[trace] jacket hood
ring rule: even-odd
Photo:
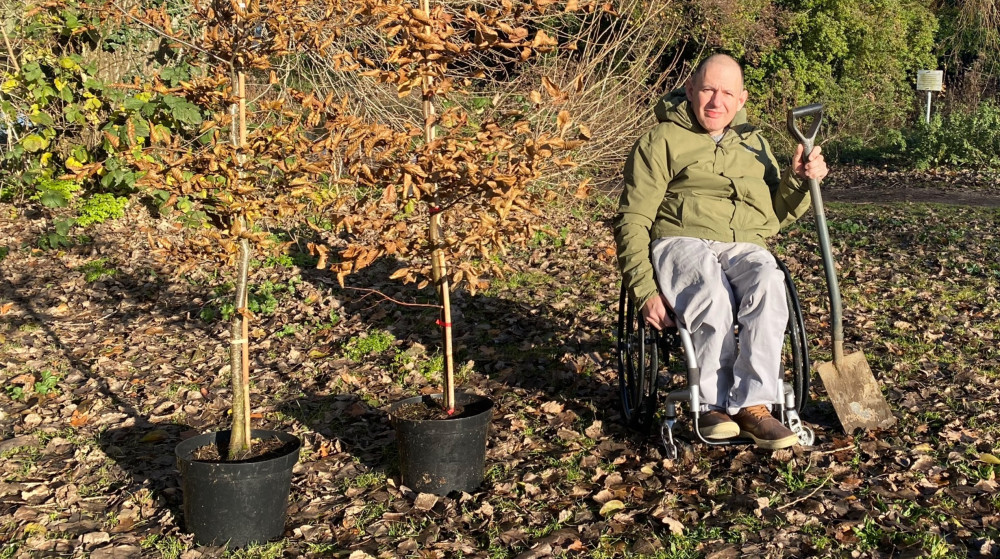
[[[701,133],[706,132],[699,123],[686,97],[685,89],[681,88],[670,92],[659,99],[654,107],[654,114],[659,122],[672,122],[686,129]],[[747,118],[745,108],[741,108],[735,115],[730,127],[736,127],[747,123]]]

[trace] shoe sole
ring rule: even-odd
[[[799,440],[798,435],[793,434],[779,439],[767,440],[769,439],[759,439],[751,433],[746,431],[740,431],[740,436],[752,439],[759,448],[770,450],[784,449],[796,445]]]
[[[740,429],[736,423],[723,423],[708,427],[699,427],[699,432],[704,438],[716,440],[734,438],[740,434]]]

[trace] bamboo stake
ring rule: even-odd
[[[442,232],[442,218],[438,201],[437,188],[435,187],[433,197],[433,204],[430,217],[429,238],[432,249],[432,274],[442,307],[440,323],[442,329],[444,361],[444,408],[450,416],[455,410],[454,367],[450,302],[450,290],[444,253],[444,236]],[[424,120],[424,138],[427,145],[435,140],[434,125],[435,112],[432,100],[433,93],[432,89],[433,83],[428,64],[422,80],[422,109]],[[421,8],[429,17],[430,11],[430,0],[421,0]],[[425,33],[430,34],[433,30],[427,24],[424,28]]]
[[[230,357],[233,393],[232,410],[232,424],[229,453],[229,460],[237,459],[250,450],[251,445],[249,359],[249,330],[248,289],[247,289],[250,253],[251,248],[247,239],[243,238],[239,242],[239,263],[236,299],[237,315],[234,319],[232,330],[233,344]],[[237,71],[236,80],[238,102],[231,107],[232,117],[230,138],[234,147],[240,149],[246,146],[246,130],[245,75],[242,71]],[[237,154],[237,181],[241,181],[243,177],[242,169],[244,158],[242,154]],[[246,230],[246,222],[240,217],[241,230]]]
[[[248,294],[246,288],[244,291],[244,299],[241,306],[241,311],[242,335],[244,342],[241,346],[241,377],[243,389],[242,393],[243,407],[244,411],[242,421],[243,429],[246,436],[247,447],[249,448],[249,444],[251,429],[250,379],[249,374],[249,312],[247,308]],[[249,242],[245,239],[241,239],[241,252],[247,256],[246,260],[249,264]],[[242,247],[243,243],[247,244],[245,249]]]
[[[237,308],[231,328],[232,342],[230,357],[232,396],[232,422],[228,458],[234,460],[242,458],[250,449],[250,415],[248,346],[249,342],[247,301],[248,297],[247,281],[250,252],[249,242],[245,239],[240,239],[238,276],[235,301]]]
[[[435,244],[435,248],[432,255],[432,266],[434,278],[442,307],[441,314],[441,324],[443,336],[444,369],[444,408],[450,416],[454,412],[455,408],[454,371],[454,361],[452,343],[452,329],[450,303],[450,288],[447,276],[447,270],[443,250],[439,244]],[[441,217],[439,211],[431,216],[431,235],[432,243],[441,243]]]
[[[250,315],[248,307],[248,290],[244,288],[244,295],[241,303],[242,331],[245,342],[242,346],[242,380],[244,388],[242,393],[244,413],[243,422],[247,446],[249,450],[251,434],[251,413],[249,367],[249,334],[248,327]],[[246,81],[244,72],[238,71],[238,78],[239,146],[241,150],[247,146],[246,101]],[[246,261],[246,268],[241,269],[241,276],[245,283],[247,280],[251,247],[248,239],[242,238],[240,242],[241,260]],[[244,180],[243,169],[245,156],[242,151],[237,154],[239,181]],[[241,230],[245,231],[248,227],[241,216]]]
[[[239,126],[238,147],[242,148],[246,147],[247,143],[246,105],[246,79],[244,71],[238,71],[238,102]],[[242,175],[243,157],[240,154],[240,172]]]

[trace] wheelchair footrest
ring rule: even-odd
[[[690,395],[690,389],[684,389],[671,392],[667,401],[667,413],[661,425],[661,439],[667,451],[668,457],[676,457],[677,451],[675,437],[677,415],[675,402],[685,401]],[[795,410],[779,407],[779,418],[785,426],[798,436],[800,445],[811,446],[815,440],[815,435],[812,429],[804,425]],[[681,437],[689,442],[699,442],[712,446],[728,446],[748,444],[756,444],[753,439],[739,436],[726,439],[707,439],[695,431],[695,426],[693,422],[691,430],[685,430],[685,436]]]

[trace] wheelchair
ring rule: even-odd
[[[699,388],[700,370],[695,358],[690,332],[680,324],[661,332],[647,324],[629,296],[627,288],[623,283],[620,296],[616,347],[621,409],[624,420],[629,427],[646,434],[651,433],[656,421],[660,420],[660,435],[668,458],[677,458],[678,450],[674,435],[678,404],[687,404],[693,424],[693,439],[705,444],[717,446],[753,443],[746,438],[711,440],[701,436],[698,425],[701,400]],[[808,446],[815,442],[814,431],[802,423],[799,413],[808,399],[810,384],[810,366],[803,315],[799,299],[787,267],[778,259],[778,265],[784,274],[789,315],[782,352],[783,382],[779,383],[783,393],[771,412],[799,437],[799,443]],[[658,418],[662,399],[666,401],[665,409]],[[686,382],[678,382],[675,377],[685,378]],[[684,371],[680,372],[681,361]]]

